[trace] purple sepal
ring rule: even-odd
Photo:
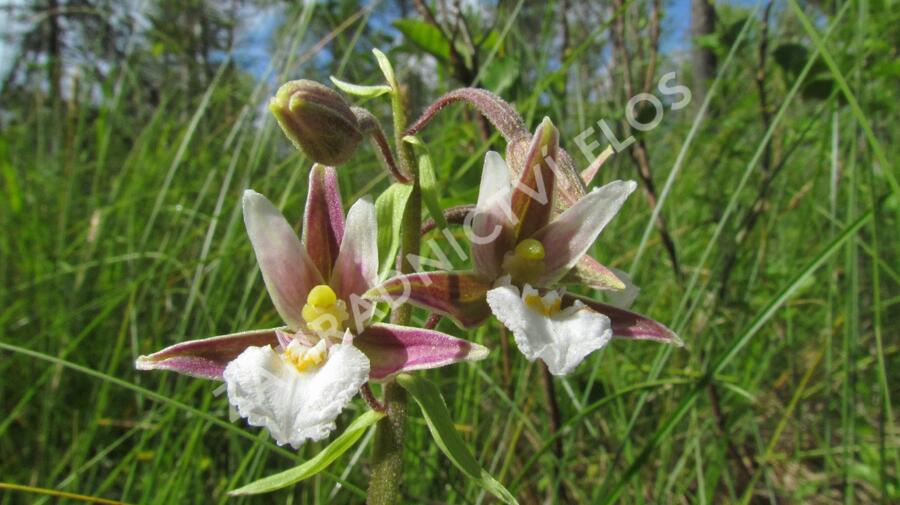
[[[250,346],[263,347],[267,345],[278,346],[279,342],[276,332],[282,328],[257,330],[188,341],[179,343],[147,356],[139,356],[135,363],[135,367],[140,370],[169,370],[199,378],[221,380],[226,365]]]
[[[478,344],[451,336],[438,331],[387,324],[376,323],[370,326],[354,339],[354,345],[366,354],[371,363],[370,380],[376,381],[385,379],[402,372],[435,368],[463,361],[474,361],[486,358],[488,349]]]
[[[643,315],[609,305],[584,297],[566,294],[563,305],[567,306],[578,300],[597,312],[605,315],[610,318],[614,337],[635,340],[650,340],[680,346],[685,345],[677,334],[662,324]]]

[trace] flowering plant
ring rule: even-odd
[[[229,402],[249,425],[266,428],[277,444],[298,447],[308,440],[323,440],[336,429],[338,417],[359,391],[372,411],[362,415],[317,456],[298,467],[245,486],[234,493],[258,493],[287,486],[320,471],[350,447],[368,426],[375,425],[369,503],[398,503],[408,393],[417,402],[439,447],[462,472],[508,504],[517,498],[482,469],[457,434],[438,389],[412,372],[485,359],[489,351],[481,345],[434,329],[444,315],[466,330],[486,323],[492,314],[513,333],[516,344],[529,361],[541,360],[552,375],[570,374],[590,353],[606,345],[612,337],[679,344],[679,338],[654,319],[566,291],[571,285],[632,294],[636,291],[628,276],[606,267],[587,254],[600,232],[612,220],[636,185],[629,181],[618,181],[587,191],[597,167],[578,175],[570,157],[559,145],[559,133],[548,118],[531,135],[513,107],[487,91],[469,88],[453,91],[437,101],[407,130],[403,92],[385,55],[375,51],[387,84],[365,87],[332,79],[347,94],[370,97],[389,94],[394,114],[394,150],[373,115],[365,109],[350,106],[338,92],[309,80],[287,82],[270,102],[270,108],[291,143],[313,161],[300,238],[278,209],[261,194],[246,189],[242,199],[244,222],[267,290],[283,326],[178,343],[137,360],[140,370],[171,370],[197,377],[224,381]],[[487,152],[476,204],[463,210],[442,211],[437,205],[436,185],[428,182],[428,156],[416,159],[412,145],[421,142],[415,137],[445,105],[459,100],[474,105],[507,139],[506,159],[496,152]],[[419,251],[423,199],[435,220],[462,224],[470,241],[473,270],[421,270],[413,259]],[[335,165],[350,163],[359,143],[368,136],[395,183],[378,201],[388,210],[382,214],[368,197],[357,201],[344,213]],[[379,236],[388,237],[388,255],[397,255],[398,273],[385,279],[379,273]],[[431,312],[427,322],[419,328],[410,317],[413,304]],[[391,323],[381,322],[377,302],[391,301]],[[381,383],[382,399],[375,398],[370,383]],[[388,215],[390,222],[380,222],[375,216]]]

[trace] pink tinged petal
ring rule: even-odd
[[[514,186],[511,198],[512,210],[517,219],[514,236],[517,242],[530,236],[549,222],[553,207],[553,195],[558,154],[558,132],[549,119],[545,118],[534,134],[527,154],[525,164],[518,181]]]
[[[292,341],[296,340],[307,346],[312,346],[320,340],[319,336],[311,332],[307,329],[301,330],[294,332],[284,328],[276,331],[276,336],[282,351],[286,349]]]
[[[279,329],[280,330],[276,330],[276,336],[279,344],[282,349],[286,349],[290,343],[295,337],[288,331],[283,330]]]
[[[569,307],[549,317],[530,308],[523,300],[516,286],[502,286],[491,290],[487,294],[487,300],[494,314],[501,323],[512,331],[517,346],[529,361],[540,359],[545,362],[552,375],[568,375],[591,353],[605,346],[612,337],[609,318],[579,303]]]
[[[580,176],[582,179],[585,186],[589,185],[605,162],[615,153],[611,145],[610,145],[600,153],[590,166],[581,172]]]
[[[445,272],[441,271],[404,275],[392,278],[365,294],[365,298],[393,303],[409,303],[449,317],[459,326],[466,328],[476,326],[486,320],[490,315],[490,310],[485,301],[485,294],[492,286],[492,281],[488,281],[473,272]]]
[[[367,328],[353,342],[371,361],[370,380],[383,380],[401,372],[436,368],[463,361],[475,361],[483,359],[488,355],[488,349],[480,345],[436,331],[395,325],[375,323]]]
[[[243,208],[245,224],[268,292],[276,309],[286,323],[293,329],[303,328],[302,310],[309,290],[324,281],[288,222],[277,208],[263,196],[251,190],[246,190],[243,197]]]
[[[226,383],[229,401],[252,426],[266,427],[279,445],[289,444],[296,448],[307,440],[323,440],[335,429],[335,420],[369,376],[369,361],[364,354],[348,342],[330,346],[324,363],[300,371],[286,357],[269,346],[249,348],[228,365],[223,375]]]
[[[557,169],[555,181],[554,200],[554,213],[559,214],[572,205],[586,194],[587,192],[585,183],[575,168],[575,164],[571,157],[564,149],[560,148],[556,157],[557,165]]]
[[[336,171],[333,167],[328,167],[316,164],[309,173],[309,187],[304,216],[304,223],[302,233],[302,240],[306,248],[308,255],[324,278],[330,278],[333,265],[337,259],[344,231],[344,218],[342,204]]]
[[[549,283],[559,279],[578,262],[594,242],[603,229],[617,213],[636,186],[635,181],[615,181],[593,190],[549,224],[535,234],[533,238],[541,241],[545,249],[545,275],[544,282]]]
[[[370,198],[366,197],[357,201],[350,209],[348,213],[345,231],[340,250],[330,284],[341,300],[349,301],[351,295],[360,296],[376,284],[378,273],[377,228],[374,205]]]
[[[511,189],[506,163],[498,153],[489,150],[485,157],[477,204],[466,223],[471,226],[470,242],[473,261],[476,270],[486,278],[493,279],[500,275],[503,256],[510,247],[511,222],[512,212],[510,207]]]
[[[278,345],[279,341],[277,335],[282,329],[267,329],[250,331],[179,343],[147,356],[139,356],[134,364],[137,370],[169,370],[199,378],[220,380],[227,364],[249,347],[257,346]]]
[[[659,322],[640,314],[595,301],[585,297],[567,294],[563,298],[563,304],[567,305],[579,301],[597,312],[601,313],[610,318],[614,337],[635,340],[648,340],[680,346],[684,345],[682,341],[677,334]]]
[[[631,278],[626,272],[616,269],[612,269],[613,273],[621,280],[624,286],[622,290],[610,291],[603,294],[605,299],[613,306],[622,309],[629,309],[641,291],[633,282]]]
[[[621,277],[621,272],[618,272],[603,265],[589,255],[584,255],[578,260],[573,269],[568,272],[560,282],[584,285],[594,289],[607,290],[622,290],[626,289],[627,285]]]

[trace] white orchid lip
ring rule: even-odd
[[[529,285],[525,285],[521,290],[512,284],[502,284],[487,292],[487,301],[498,320],[512,331],[517,346],[529,361],[540,359],[545,362],[550,372],[555,375],[568,375],[584,360],[587,355],[605,346],[612,337],[611,321],[608,317],[592,310],[578,300],[567,307],[562,307],[564,295],[557,290],[549,290],[544,295]]]
[[[335,419],[369,378],[370,360],[352,344],[350,332],[342,343],[330,345],[324,338],[311,348],[294,338],[283,352],[277,352],[271,347],[249,347],[235,359],[228,364],[223,374],[230,402],[250,425],[267,428],[279,445],[289,444],[297,449],[307,439],[318,440],[325,439],[335,427]]]

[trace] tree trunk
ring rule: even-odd
[[[62,67],[62,59],[61,54],[62,50],[60,20],[61,13],[58,0],[50,0],[46,5],[46,12],[48,27],[47,47],[48,63],[48,78],[50,86],[50,99],[55,104],[59,103],[62,99],[61,95]]]
[[[691,0],[691,32],[692,44],[693,82],[692,92],[694,97],[694,103],[701,104],[705,98],[708,84],[715,76],[717,62],[715,53],[709,48],[702,46],[699,40],[704,35],[712,34],[715,30],[716,18],[715,11],[709,0]]]

